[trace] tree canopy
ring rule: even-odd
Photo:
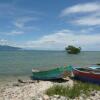
[[[65,48],[68,53],[71,54],[76,54],[80,53],[81,49],[81,47],[78,47],[78,48],[74,46],[70,45],[69,46]]]

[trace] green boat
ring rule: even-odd
[[[32,71],[33,75],[32,77],[33,79],[42,80],[48,80],[55,79],[59,79],[63,78],[69,74],[69,72],[73,71],[72,70],[72,66],[68,66],[64,67],[61,67],[53,69],[46,71]]]

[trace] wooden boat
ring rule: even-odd
[[[85,68],[73,68],[73,70],[74,78],[82,81],[90,82],[100,84],[100,69],[98,70],[99,69]]]
[[[61,67],[53,69],[46,71],[35,71],[37,72],[33,71],[32,70],[33,76],[32,77],[33,79],[44,80],[58,79],[64,78],[63,77],[67,76],[72,69],[72,66],[68,66],[64,67]]]
[[[100,65],[92,65],[88,67],[88,68],[96,70],[100,70]]]

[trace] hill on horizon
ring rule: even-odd
[[[16,50],[20,50],[22,48],[16,47],[5,45],[0,45],[0,51],[7,51]]]

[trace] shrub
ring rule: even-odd
[[[47,90],[46,89],[46,94],[50,96],[57,95],[66,96],[70,98],[74,98],[80,96],[82,94],[84,94],[88,96],[88,94],[89,96],[92,90],[96,90],[100,91],[100,86],[92,84],[79,82],[75,82],[73,86],[73,87],[66,86],[60,85],[55,85],[50,88]]]

